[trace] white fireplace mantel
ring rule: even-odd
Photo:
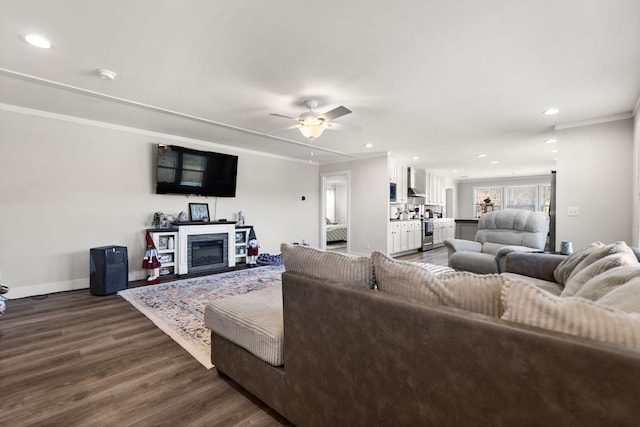
[[[187,254],[188,236],[196,235],[209,234],[227,233],[229,241],[228,250],[228,259],[229,267],[235,267],[235,248],[233,243],[235,236],[235,223],[223,224],[189,225],[182,225],[178,226],[178,257],[177,274],[188,274],[188,265]]]

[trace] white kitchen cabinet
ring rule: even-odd
[[[396,253],[401,251],[402,221],[395,221],[389,223],[388,246],[388,253],[391,254]]]
[[[396,174],[397,194],[397,198],[398,202],[403,203],[407,203],[408,181],[408,165],[396,162]]]
[[[393,254],[405,252],[418,249],[421,245],[421,220],[410,220],[408,221],[393,221],[389,223],[388,232],[388,253]]]
[[[422,222],[423,221],[420,220],[416,221],[412,221],[412,225],[413,229],[412,234],[413,239],[413,243],[411,247],[413,249],[418,249],[422,247]]]
[[[388,163],[388,170],[389,182],[396,183],[397,203],[407,203],[408,181],[408,165],[404,164],[392,159],[390,159]]]
[[[396,166],[397,162],[393,159],[389,159],[388,162],[388,170],[389,182],[396,183],[397,183]]]
[[[434,247],[443,245],[445,239],[451,238],[455,238],[455,220],[451,218],[440,218],[433,220],[434,229],[433,236],[433,241]]]
[[[451,239],[455,238],[455,220],[452,218],[447,218],[446,221],[446,226],[445,239]]]
[[[444,176],[438,175],[437,173],[428,171],[425,178],[426,182],[425,181],[426,197],[425,204],[430,205],[444,205],[445,203],[446,197],[445,180]]]

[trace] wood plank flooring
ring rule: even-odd
[[[231,381],[220,378],[214,369],[207,370],[155,325],[119,296],[92,296],[87,289],[8,301],[6,316],[0,319],[0,425],[15,426],[225,426],[245,425],[266,426],[290,425],[284,419]]]
[[[14,426],[235,426],[239,425],[268,426],[290,425],[287,421],[233,382],[219,377],[214,369],[207,370],[144,316],[119,296],[92,296],[87,289],[8,301],[6,316],[0,319],[0,425]],[[398,259],[447,265],[447,253],[444,247],[432,251],[405,255]]]

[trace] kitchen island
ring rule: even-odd
[[[474,219],[455,219],[455,238],[459,239],[470,240],[475,240],[475,236],[478,229],[478,218]]]

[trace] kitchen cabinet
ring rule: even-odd
[[[426,197],[425,204],[430,205],[445,205],[446,197],[445,180],[444,176],[439,175],[433,172],[427,172],[425,177],[426,183],[425,181]]]
[[[412,221],[412,240],[411,249],[418,249],[422,247],[422,222],[423,221],[420,220],[416,221]]]
[[[397,183],[396,184],[397,203],[407,203],[408,181],[408,165],[404,164],[390,158],[388,165],[389,182]]]
[[[408,181],[408,165],[400,163],[396,163],[397,195],[398,202],[403,203],[407,203],[407,197],[408,187],[407,189]]]
[[[451,218],[442,218],[438,219],[434,219],[433,222],[434,228],[433,237],[433,241],[434,247],[443,245],[446,239],[455,237],[455,220]]]
[[[394,254],[416,250],[421,246],[421,234],[422,232],[420,220],[410,220],[406,221],[393,221],[389,222],[388,233],[388,254]]]

